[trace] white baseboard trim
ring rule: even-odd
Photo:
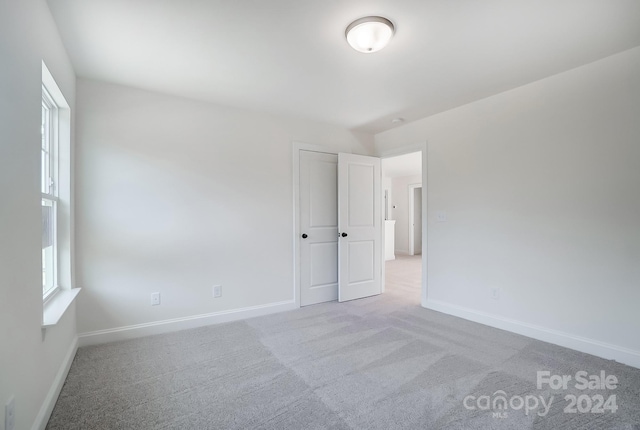
[[[546,342],[597,356],[605,359],[612,360],[640,369],[640,351],[637,351],[591,339],[514,320],[458,306],[435,300],[427,300],[422,306],[426,308],[489,326],[515,333]]]
[[[31,430],[43,430],[45,429],[57,400],[67,376],[78,348],[78,337],[76,336],[72,342],[58,372],[55,377],[53,382],[37,415]]]
[[[394,253],[400,255],[410,255],[409,251],[407,250],[396,250],[398,249],[394,250]]]
[[[216,312],[153,322],[83,333],[79,334],[79,346],[84,346],[104,343],[135,338],[216,324],[261,316],[290,310],[299,309],[294,300],[280,302]]]

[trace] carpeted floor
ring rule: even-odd
[[[243,321],[79,349],[46,429],[182,429],[531,429],[640,429],[640,370],[421,308],[419,304],[420,257],[401,257],[387,264],[387,291],[380,296],[339,304],[334,302],[306,307],[299,310]],[[575,373],[584,370],[590,375],[614,374],[620,382],[614,390],[580,390],[575,387]],[[551,390],[547,384],[538,390],[536,382],[537,371],[549,371],[551,375],[572,375],[567,389]],[[564,412],[571,403],[565,396],[580,398],[575,413]],[[615,395],[617,412],[611,413],[613,402],[603,405],[603,401]],[[506,409],[498,409],[505,404],[493,401],[502,395],[507,399]],[[589,412],[601,403],[606,412]]]

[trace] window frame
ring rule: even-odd
[[[50,272],[46,269],[45,249],[42,249],[41,263],[42,275],[43,301],[47,301],[60,290],[59,273],[58,214],[59,198],[58,193],[59,153],[59,107],[43,82],[42,87],[42,100],[43,118],[41,126],[41,166],[40,170],[41,206],[50,205],[52,213],[51,219],[52,251]],[[53,280],[51,287],[45,290],[45,275],[51,276]],[[44,113],[46,110],[46,118]]]

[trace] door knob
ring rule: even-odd
[[[348,234],[343,232],[341,235],[343,237],[347,237],[348,235]]]
[[[305,239],[309,236],[305,233],[306,234],[302,234],[302,238]]]

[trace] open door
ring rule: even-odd
[[[338,155],[338,184],[339,262],[339,286],[338,297],[340,302],[381,294],[381,262],[382,254],[380,198],[381,194],[381,163],[379,158],[343,153]]]
[[[309,151],[300,151],[300,185],[299,189],[300,205],[300,305],[305,306],[338,299],[338,249],[337,168],[338,158],[337,154],[332,154]]]

